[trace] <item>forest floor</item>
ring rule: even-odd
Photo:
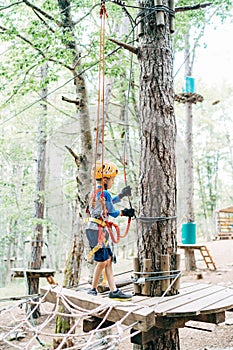
[[[217,325],[207,323],[191,322],[186,323],[187,327],[179,329],[180,339],[180,350],[233,350],[233,312],[226,311],[226,320],[224,323]],[[211,241],[206,244],[214,260],[217,267],[217,271],[211,271],[207,269],[199,253],[195,253],[197,267],[197,271],[188,273],[184,271],[184,253],[180,251],[182,259],[182,272],[183,270],[182,282],[196,282],[201,277],[201,282],[227,286],[233,283],[233,240],[222,240],[218,241]],[[17,281],[14,280],[10,285],[5,288],[0,288],[0,298],[1,302],[0,309],[0,350],[19,349],[31,350],[46,349],[52,349],[51,345],[52,339],[51,335],[46,338],[46,346],[42,347],[36,339],[31,344],[29,343],[31,334],[24,334],[25,337],[10,341],[7,344],[4,340],[4,335],[6,332],[6,325],[13,327],[17,324],[17,320],[23,318],[25,313],[25,307],[13,307],[14,304],[19,304],[19,302],[8,301],[3,302],[2,298],[14,295],[24,295],[25,286],[23,280],[16,279]],[[132,259],[120,260],[114,267],[115,272],[119,272],[124,271],[125,266],[131,268]],[[45,321],[47,317],[47,311],[52,311],[55,305],[45,302],[41,317],[35,323]],[[55,325],[55,318],[42,330],[50,334],[54,333]],[[133,349],[133,346],[128,339],[118,345],[118,349],[126,348]],[[58,278],[58,282],[62,280],[62,274],[55,277]]]

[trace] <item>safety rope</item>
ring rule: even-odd
[[[101,185],[101,189],[95,190],[95,177],[97,165],[96,166],[98,150],[100,139],[100,120],[101,122],[101,164],[103,169],[104,159],[104,140],[105,118],[105,57],[104,53],[105,43],[105,21],[108,16],[105,5],[105,1],[103,0],[100,7],[100,49],[99,54],[100,58],[99,61],[98,84],[98,104],[97,111],[96,134],[95,148],[94,159],[94,170],[93,174],[94,178],[94,186],[93,193],[90,198],[88,205],[92,205],[92,208],[94,208],[96,204],[96,198],[98,193],[102,191],[99,199],[101,203],[102,207],[102,217],[107,219],[107,211],[104,194],[104,177],[102,171]],[[127,226],[124,234],[121,237],[119,226],[113,223],[106,220],[105,219],[104,224],[93,221],[93,217],[89,220],[98,223],[98,245],[94,247],[88,255],[89,258],[93,257],[94,253],[102,247],[102,243],[106,243],[105,238],[103,227],[108,231],[110,236],[113,243],[118,243],[120,240],[120,238],[125,238],[129,231],[131,219],[132,218],[128,218]],[[126,165],[126,153],[124,150],[124,159],[123,163],[124,167],[124,180],[127,185],[125,164]],[[115,235],[113,232],[113,227],[117,233]],[[132,206],[129,199],[130,206],[132,209]],[[128,94],[127,101],[129,98],[129,90]]]
[[[105,2],[101,0],[100,14],[99,12],[100,18],[100,43],[99,60],[98,83],[98,90],[97,111],[96,134],[95,150],[94,157],[94,174],[93,172],[94,180],[94,188],[95,186],[95,182],[96,166],[98,150],[99,142],[100,142],[99,138],[100,128],[99,129],[100,123],[101,118],[101,162],[103,168],[104,158],[104,135],[105,119],[104,115],[105,111],[105,97],[104,99],[105,93],[105,58],[104,54],[105,40],[105,21],[108,16],[105,6]],[[102,188],[104,188],[103,177],[102,175]]]

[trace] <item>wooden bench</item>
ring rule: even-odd
[[[53,278],[56,272],[55,270],[51,269],[44,269],[46,268],[41,269],[37,269],[19,268],[13,268],[11,269],[12,277],[15,278],[21,278],[26,277],[27,279],[34,278],[46,278],[50,285],[51,284],[55,284],[54,280]]]

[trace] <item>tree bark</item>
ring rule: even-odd
[[[185,202],[184,206],[185,210],[185,218],[187,222],[195,221],[194,206],[194,186],[193,163],[193,123],[192,106],[192,102],[186,102],[185,105],[186,127],[185,132],[185,143],[186,147],[185,160],[185,171],[184,178],[185,180],[184,185],[185,194],[184,192],[185,198]],[[192,75],[194,56],[192,60],[190,58],[190,42],[189,44],[190,37],[188,32],[185,37],[185,77]]]
[[[29,267],[32,269],[41,269],[41,261],[43,242],[43,231],[44,227],[43,224],[45,209],[45,200],[44,196],[45,188],[45,170],[46,148],[47,137],[46,132],[47,110],[47,105],[45,101],[47,94],[47,85],[42,90],[42,103],[41,101],[42,112],[39,120],[38,129],[38,145],[37,168],[36,193],[35,208],[35,216],[37,220],[34,235],[34,239],[32,240],[31,251],[32,260],[30,262]],[[39,278],[28,278],[28,294],[37,294],[39,290]],[[47,73],[47,64],[41,67],[41,79],[44,83]],[[33,312],[33,317],[36,318],[40,316],[39,308]]]
[[[173,98],[174,94],[173,87],[173,73],[172,50],[169,23],[169,16],[167,12],[163,12],[165,25],[157,25],[154,13],[149,10],[144,10],[145,15],[142,20],[143,35],[139,36],[139,50],[138,57],[140,64],[140,110],[141,150],[139,184],[139,208],[138,231],[138,255],[141,272],[143,259],[152,259],[152,271],[161,271],[161,255],[170,254],[170,269],[175,270],[175,255],[177,247],[176,234],[176,221],[172,219],[157,221],[156,217],[176,217],[176,176],[175,153],[176,126],[174,112]],[[166,333],[144,348],[160,350],[170,349],[179,350],[179,341],[178,330],[174,329]],[[150,296],[160,296],[162,292],[160,282],[152,281],[150,288]],[[153,7],[152,1],[145,1],[144,6],[148,8]],[[140,219],[151,217],[151,220],[146,223]],[[172,287],[169,293],[175,293]],[[166,1],[162,4],[168,5]]]
[[[69,32],[69,40],[64,39],[64,43],[73,56],[73,68],[72,72],[74,80],[76,95],[76,101],[80,101],[76,104],[76,113],[79,124],[79,148],[80,152],[75,160],[77,167],[77,174],[76,178],[77,184],[77,195],[75,215],[76,220],[73,226],[73,240],[71,249],[66,264],[64,280],[64,285],[65,287],[77,285],[80,277],[81,271],[82,255],[84,247],[83,238],[83,214],[85,210],[91,188],[91,167],[93,162],[91,128],[88,107],[87,90],[84,76],[80,75],[78,72],[81,63],[79,51],[76,45],[74,30],[74,23],[71,14],[71,7],[70,0],[58,0],[62,20],[62,24],[65,39]],[[56,333],[63,332],[68,332],[72,321],[58,316],[56,322]],[[62,340],[58,340],[58,342],[62,342]]]

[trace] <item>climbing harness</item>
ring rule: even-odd
[[[129,231],[130,226],[130,222],[128,219],[128,223],[124,234],[120,236],[120,229],[118,225],[110,221],[106,220],[98,219],[90,217],[86,220],[98,224],[98,244],[89,252],[88,257],[89,259],[93,258],[94,254],[101,248],[102,248],[104,244],[106,246],[108,245],[108,241],[106,238],[106,233],[108,233],[113,243],[116,244],[120,241],[121,238],[125,238],[127,235]],[[113,230],[114,229],[116,233],[116,235],[115,236]]]

